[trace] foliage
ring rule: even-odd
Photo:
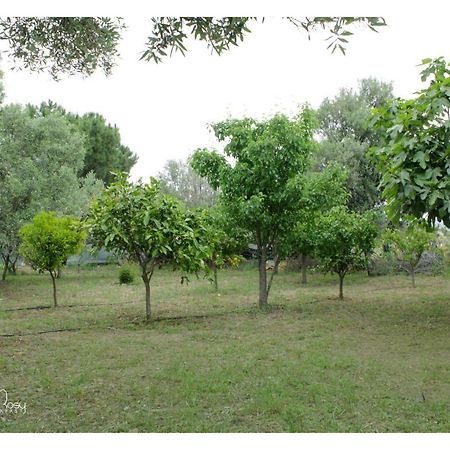
[[[21,240],[19,251],[22,256],[35,268],[40,270],[49,272],[52,278],[53,286],[54,306],[57,306],[56,288],[55,281],[59,271],[65,264],[70,255],[79,253],[82,249],[85,238],[85,232],[81,229],[79,220],[73,217],[67,216],[58,217],[54,212],[50,212],[42,211],[34,217],[31,223],[25,225],[20,229],[19,233]]]
[[[272,278],[267,284],[266,273],[266,261],[269,248],[276,248],[283,235],[295,225],[297,211],[300,204],[302,176],[306,169],[313,144],[314,119],[311,111],[306,107],[293,121],[281,114],[260,122],[250,118],[229,120],[215,124],[212,127],[218,140],[226,143],[224,150],[225,156],[213,151],[198,149],[191,158],[191,165],[198,174],[205,177],[214,189],[220,189],[220,201],[225,211],[239,227],[251,234],[252,238],[257,245],[260,268],[260,276],[259,303],[261,307],[266,306]],[[233,163],[228,162],[226,158],[233,159]]]
[[[248,244],[249,240],[249,234],[235,223],[222,207],[218,206],[203,211],[206,234],[205,239],[207,240],[211,253],[210,259],[207,261],[214,274],[214,281],[216,292],[218,289],[218,283],[217,270],[226,266],[237,267],[243,259],[241,254]]]
[[[435,244],[436,237],[434,233],[430,232],[424,227],[416,223],[410,223],[409,225],[399,229],[391,230],[387,230],[384,235],[384,241],[393,245],[396,256],[398,260],[407,265],[408,272],[410,273],[413,287],[415,287],[415,272],[418,265],[423,254]]]
[[[131,284],[134,280],[134,275],[130,268],[126,267],[122,267],[119,272],[119,283],[122,284]]]
[[[298,220],[292,233],[287,234],[287,238],[290,243],[288,247],[291,254],[302,254],[311,256],[314,251],[315,240],[314,236],[317,222],[320,218],[320,216],[330,211],[333,207],[342,206],[346,204],[348,197],[348,193],[345,188],[346,174],[338,165],[330,164],[321,172],[308,172],[305,177],[302,193],[302,197],[298,213]]]
[[[257,21],[257,17],[154,17],[152,21],[153,28],[147,43],[147,48],[143,53],[141,59],[152,60],[158,63],[165,57],[177,51],[184,55],[187,51],[185,43],[191,34],[195,39],[206,42],[208,47],[215,53],[219,55],[242,42],[246,34],[250,33],[249,23]],[[327,48],[332,48],[332,52],[338,49],[345,53],[345,46],[348,42],[348,37],[353,34],[349,28],[354,24],[363,24],[375,32],[377,27],[387,25],[382,17],[312,17],[308,18],[288,17],[289,22],[299,29],[307,32],[309,37],[312,32],[319,28],[326,30],[329,34],[328,40],[332,40]]]
[[[322,137],[319,150],[315,156],[315,167],[319,170],[330,162],[335,162],[345,169],[347,176],[346,186],[349,193],[348,206],[350,210],[361,212],[372,209],[376,205],[380,203],[381,195],[379,187],[380,176],[373,162],[368,158],[367,153],[368,148],[379,144],[381,137],[380,130],[375,130],[368,124],[372,108],[384,105],[392,96],[392,85],[369,78],[360,80],[357,90],[347,89],[341,89],[336,97],[332,99],[326,98],[317,110],[317,116],[320,123],[319,131]]]
[[[112,183],[93,204],[90,211],[87,224],[92,239],[99,247],[103,247],[109,251],[125,256],[139,263],[142,277],[146,290],[146,313],[148,320],[151,316],[150,299],[150,282],[155,268],[163,264],[168,264],[187,273],[191,273],[206,269],[205,262],[209,255],[209,249],[203,238],[204,230],[200,216],[193,211],[185,210],[177,200],[161,193],[159,183],[154,178],[147,185],[140,182],[134,184],[127,181],[125,174],[121,174],[116,182]]]
[[[189,164],[181,160],[169,160],[165,165],[163,171],[158,174],[158,178],[160,182],[162,192],[175,197],[183,202],[187,206],[191,208],[202,207],[209,207],[213,206],[216,200],[216,192],[208,183],[206,179],[197,175],[190,166]]]
[[[120,19],[84,17],[9,17],[0,20],[0,40],[6,41],[9,47],[8,56],[16,64],[20,65],[32,71],[48,71],[53,78],[57,80],[59,73],[90,75],[99,67],[108,75],[115,64],[115,60],[118,55],[117,47],[124,25]]]
[[[89,77],[96,69],[102,69],[105,74],[110,74],[118,56],[118,46],[125,23],[121,18],[92,17],[9,17],[0,20],[0,40],[7,42],[9,49],[8,56],[18,69],[24,67],[32,71],[48,71],[55,80],[61,74],[81,74]],[[197,40],[205,42],[215,53],[219,54],[238,44],[250,30],[248,24],[257,20],[253,17],[153,17],[152,22],[152,30],[141,58],[158,62],[175,51],[186,52],[185,42],[190,35]],[[309,37],[311,33],[320,28],[328,32],[332,52],[339,48],[344,54],[353,25],[363,25],[374,31],[379,27],[387,24],[382,17],[288,17],[287,20],[296,27],[307,32]]]
[[[121,143],[121,136],[118,128],[107,123],[105,118],[101,115],[96,113],[87,113],[81,116],[68,112],[61,106],[51,101],[41,103],[39,107],[32,105],[27,105],[27,110],[32,117],[48,117],[55,114],[63,116],[68,120],[83,137],[85,151],[83,167],[78,172],[79,177],[85,177],[91,172],[107,186],[114,178],[113,173],[120,172],[124,172],[129,173],[130,170],[137,161],[137,155],[132,152],[129,148]]]
[[[373,118],[374,125],[386,135],[382,145],[374,148],[372,154],[382,174],[383,195],[387,200],[387,211],[393,220],[398,221],[402,215],[410,215],[419,219],[425,219],[432,225],[436,220],[443,221],[446,226],[450,226],[450,148],[449,144],[450,134],[450,69],[443,57],[432,60],[426,59],[421,62],[426,66],[422,72],[422,82],[430,79],[429,86],[419,92],[416,98],[408,100],[395,99],[386,106],[377,109]]]
[[[370,213],[360,214],[353,212],[349,212],[346,208],[340,207],[332,209],[329,213],[321,217],[317,225],[317,229],[315,247],[315,253],[320,259],[324,270],[336,273],[340,279],[340,284],[339,297],[343,299],[343,281],[346,274],[352,271],[359,270],[367,267],[367,263],[368,257],[373,250],[375,245],[375,239],[377,235],[377,228]]]
[[[21,226],[32,219],[35,214],[42,210],[52,210],[64,214],[82,214],[93,196],[97,195],[102,186],[91,174],[80,180],[77,175],[83,164],[84,153],[83,137],[65,118],[56,112],[44,117],[31,117],[20,105],[7,105],[0,110],[0,205],[0,251],[5,262],[13,260],[17,255],[18,238],[17,234]]]

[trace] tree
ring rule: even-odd
[[[88,173],[93,172],[97,179],[102,180],[106,186],[114,179],[113,173],[122,172],[129,173],[131,169],[137,161],[137,155],[131,151],[128,147],[122,144],[119,129],[114,125],[108,124],[105,118],[101,115],[97,113],[87,113],[81,116],[68,112],[61,106],[51,101],[41,103],[39,106],[31,105],[27,105],[26,109],[33,118],[54,116],[56,114],[65,117],[69,123],[73,125],[79,133],[83,135],[85,152],[84,161],[83,165],[78,172],[78,177],[85,177]]]
[[[427,220],[430,225],[441,220],[446,226],[450,226],[450,161],[449,157],[450,141],[450,67],[441,56],[435,60],[426,59],[421,62],[426,66],[421,73],[423,82],[431,78],[428,87],[418,92],[416,98],[408,100],[394,99],[387,106],[376,109],[373,119],[374,126],[385,135],[384,143],[372,150],[372,155],[382,175],[383,196],[387,199],[387,212],[392,220],[397,221],[404,215]]]
[[[411,277],[412,287],[416,287],[415,280],[415,272],[417,267],[424,252],[430,249],[436,240],[435,234],[426,230],[424,227],[416,223],[410,223],[410,224],[399,229],[391,230],[386,231],[384,235],[385,242],[392,244],[398,260],[405,264]]]
[[[36,215],[33,219],[31,223],[25,225],[21,228],[19,233],[21,240],[21,244],[19,250],[21,255],[36,268],[40,270],[49,272],[52,279],[53,287],[53,295],[54,307],[58,306],[57,305],[56,280],[58,272],[66,262],[69,255],[80,253],[85,239],[85,232],[81,229],[79,220],[75,218],[67,216],[58,217],[54,212],[47,212],[43,211]]]
[[[4,276],[17,256],[18,232],[22,225],[30,221],[35,214],[42,210],[52,210],[62,214],[75,214],[80,215],[86,210],[87,202],[101,190],[101,183],[91,175],[81,179],[76,174],[82,168],[85,149],[82,135],[73,128],[64,117],[57,113],[42,117],[32,118],[20,105],[9,105],[0,109],[0,252],[5,264]]]
[[[102,69],[106,74],[110,74],[118,56],[118,46],[125,23],[121,18],[87,17],[8,17],[0,20],[0,40],[6,41],[9,47],[8,58],[19,68],[24,67],[32,71],[48,71],[56,80],[60,74],[71,74],[79,73],[88,77],[97,69]],[[220,55],[243,40],[246,34],[250,32],[250,23],[256,22],[258,18],[252,17],[151,17],[152,29],[141,59],[159,62],[170,53],[178,51],[184,54],[187,50],[185,44],[190,34],[195,40],[204,41],[211,50]],[[344,53],[353,25],[357,24],[365,26],[374,31],[379,27],[387,24],[382,17],[311,17],[307,18],[289,17],[285,19],[299,29],[305,31],[309,35],[319,28],[328,31],[330,43],[328,47],[334,52],[337,48]]]
[[[213,272],[213,277],[215,291],[218,292],[218,270],[226,266],[236,267],[243,259],[241,255],[242,251],[247,247],[249,241],[248,234],[234,222],[232,218],[219,206],[204,211],[205,217],[206,239],[210,248],[211,254],[210,258],[207,262],[210,268]]]
[[[205,177],[214,189],[220,189],[220,201],[224,209],[238,226],[250,233],[256,243],[259,263],[259,307],[266,307],[273,277],[268,282],[266,274],[266,263],[269,250],[277,247],[281,242],[283,234],[294,226],[301,195],[301,176],[305,172],[313,144],[314,122],[312,112],[306,108],[293,120],[281,114],[260,122],[250,118],[229,120],[212,125],[217,140],[226,142],[224,154],[234,162],[228,162],[225,156],[213,151],[198,149],[191,158],[191,165],[198,174]],[[274,262],[277,266],[279,258]]]
[[[315,236],[317,228],[317,224],[323,214],[327,213],[334,207],[343,206],[347,203],[348,193],[345,188],[346,174],[339,166],[332,164],[320,172],[309,171],[305,177],[301,201],[298,213],[297,222],[291,231],[286,234],[284,247],[286,248],[286,254],[292,256],[296,256],[300,255],[302,260],[302,283],[306,285],[307,279],[307,274],[306,257],[313,256],[315,247]]]
[[[368,148],[379,144],[383,134],[368,125],[372,108],[384,105],[392,96],[392,85],[370,78],[361,80],[356,91],[349,89],[341,89],[336,97],[324,100],[317,111],[317,116],[320,124],[319,131],[322,138],[319,149],[315,157],[315,166],[318,171],[328,163],[334,162],[345,168],[348,175],[346,185],[349,194],[348,205],[350,210],[361,212],[371,209],[381,202],[381,192],[379,188],[380,176],[373,162],[367,155]]]
[[[116,182],[112,183],[92,205],[87,222],[90,235],[96,244],[114,253],[125,256],[138,262],[145,287],[146,315],[148,321],[151,317],[150,284],[155,268],[163,264],[170,264],[176,269],[191,273],[206,269],[205,261],[210,257],[210,251],[204,239],[205,230],[198,214],[184,208],[179,201],[161,193],[159,183],[154,178],[147,185],[140,182],[134,184],[127,181],[125,174],[121,174]]]
[[[175,197],[181,201],[189,208],[202,207],[212,207],[216,200],[216,192],[208,183],[206,179],[197,175],[190,166],[189,164],[181,160],[169,160],[165,165],[163,171],[158,174],[158,178],[160,182],[162,192]]]
[[[337,207],[332,209],[329,213],[321,217],[317,224],[317,229],[315,247],[315,253],[320,259],[325,271],[336,273],[339,277],[339,298],[343,300],[343,284],[345,275],[349,272],[362,269],[367,266],[367,260],[368,256],[372,251],[375,245],[375,239],[377,235],[377,228],[372,219],[369,213],[361,214],[350,212],[345,208],[341,207]]]

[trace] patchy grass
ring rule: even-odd
[[[257,270],[230,270],[220,274],[220,295],[216,295],[207,281],[193,279],[188,286],[181,285],[178,274],[165,270],[156,273],[152,282],[154,322],[144,323],[144,289],[139,277],[132,285],[118,285],[118,268],[108,267],[81,271],[67,270],[59,283],[59,299],[61,306],[55,309],[5,311],[11,309],[51,305],[51,282],[49,277],[25,271],[0,285],[0,334],[23,334],[59,329],[80,329],[75,331],[0,338],[0,386],[7,389],[10,401],[27,402],[27,414],[0,415],[0,430],[14,432],[105,432],[120,431],[195,432],[444,432],[450,431],[450,279],[445,276],[418,276],[416,290],[411,287],[406,276],[370,278],[361,273],[346,278],[345,301],[337,300],[338,288],[335,276],[311,275],[307,286],[301,286],[299,273],[281,273],[276,277],[268,311],[256,309],[257,289]]]

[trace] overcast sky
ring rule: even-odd
[[[187,56],[176,55],[160,64],[138,61],[150,28],[149,20],[134,17],[126,20],[129,27],[121,44],[121,58],[112,76],[106,77],[100,72],[89,78],[65,77],[57,83],[47,75],[10,71],[4,59],[1,64],[5,74],[7,103],[38,103],[51,99],[70,111],[78,113],[99,112],[111,123],[119,127],[123,142],[140,157],[132,172],[133,179],[157,174],[168,159],[185,159],[195,148],[216,146],[214,138],[207,128],[207,124],[227,118],[247,115],[259,117],[272,115],[277,112],[293,114],[304,101],[316,108],[324,98],[334,96],[341,87],[356,87],[358,80],[365,77],[375,77],[381,80],[393,82],[395,95],[408,98],[421,87],[418,64],[424,57],[450,56],[448,14],[434,15],[430,21],[421,13],[407,16],[383,14],[389,25],[376,33],[363,29],[357,29],[349,44],[346,56],[326,50],[325,34],[313,34],[311,41],[288,22],[279,18],[266,19],[264,24],[253,25],[252,32],[240,46],[219,57],[211,54],[205,45],[195,42],[190,43]]]

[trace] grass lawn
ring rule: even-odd
[[[345,301],[338,300],[337,278],[311,274],[308,285],[300,285],[300,274],[289,272],[277,274],[269,300],[272,308],[263,312],[257,309],[257,271],[252,269],[225,271],[219,274],[220,295],[216,294],[207,280],[194,280],[187,286],[181,284],[178,274],[164,269],[154,274],[152,285],[154,322],[145,324],[144,286],[139,278],[131,285],[118,285],[118,267],[105,267],[88,270],[68,269],[58,284],[60,308],[54,309],[16,309],[52,304],[50,276],[24,271],[0,284],[0,334],[23,334],[15,337],[0,337],[0,387],[7,390],[11,401],[27,402],[27,414],[0,414],[0,432],[103,432],[126,431],[173,432],[450,432],[450,276],[418,276],[416,289],[411,288],[408,276],[368,278],[365,274],[350,275],[346,280],[344,288]],[[37,332],[57,329],[73,330],[42,334]]]

